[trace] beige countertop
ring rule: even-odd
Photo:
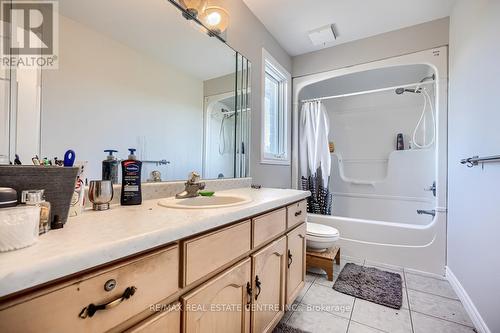
[[[249,197],[252,201],[242,205],[224,208],[210,209],[181,209],[165,208],[158,205],[158,199],[144,201],[141,206],[125,206],[113,205],[110,210],[98,212],[89,210],[80,216],[70,219],[63,229],[53,230],[41,236],[36,244],[27,248],[0,254],[0,297],[4,296],[97,266],[200,233],[282,206],[301,200],[309,196],[309,192],[281,189],[260,189],[242,188],[216,192],[220,194],[231,194]]]

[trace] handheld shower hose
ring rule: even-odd
[[[434,107],[430,96],[425,86],[421,91],[424,98],[424,104],[422,112],[419,120],[413,132],[413,137],[412,135],[413,142],[415,146],[421,149],[429,148],[435,143],[436,137],[436,121],[434,113]],[[431,141],[427,144],[425,144],[425,136],[424,139],[424,143],[421,145],[417,143],[417,137],[416,139],[418,129],[420,128],[423,123],[425,116],[428,111],[427,104],[429,104],[429,108],[431,112],[432,124],[432,137]]]

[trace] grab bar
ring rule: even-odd
[[[163,159],[161,160],[142,160],[140,161],[144,164],[156,164],[156,166],[166,165],[171,164],[171,162],[167,160]],[[118,162],[122,162],[124,160],[119,159]]]
[[[466,165],[470,168],[476,166],[480,163],[489,162],[495,162],[500,161],[500,155],[493,155],[495,156],[490,156],[484,157],[474,156],[466,159],[462,159],[460,163]]]

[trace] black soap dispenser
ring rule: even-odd
[[[102,180],[108,180],[112,182],[112,184],[117,184],[118,182],[118,163],[119,165],[117,158],[112,154],[117,152],[119,151],[115,150],[108,149],[103,151],[109,154],[108,155],[106,159],[102,161]]]
[[[122,180],[121,201],[121,205],[140,205],[142,202],[141,177],[142,162],[137,160],[135,153],[136,149],[129,148],[130,153],[127,160],[121,161],[122,171]]]

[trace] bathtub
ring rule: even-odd
[[[308,222],[321,224],[333,227],[339,230],[340,238],[337,244],[340,246],[342,255],[360,258],[376,262],[406,267],[416,270],[444,276],[446,240],[446,212],[437,208],[435,217],[428,216],[427,224],[417,223],[401,223],[336,216],[328,216],[312,214],[308,214]]]

